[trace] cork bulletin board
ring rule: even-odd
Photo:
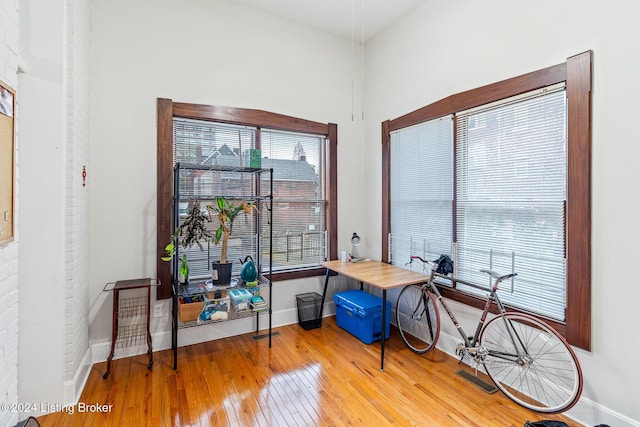
[[[15,91],[1,81],[0,82],[0,245],[5,244],[13,240],[14,236],[14,142]]]

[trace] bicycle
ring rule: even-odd
[[[435,285],[435,278],[452,279],[446,275],[436,272],[437,263],[412,255],[409,264],[417,259],[431,267],[428,282],[421,285],[410,285],[403,288],[398,297],[396,308],[396,321],[402,340],[415,353],[424,354],[435,348],[440,332],[440,316],[437,299],[441,304],[464,340],[456,348],[456,353],[463,361],[464,355],[469,355],[475,368],[483,365],[486,372],[498,389],[514,402],[528,409],[543,413],[559,413],[567,410],[576,404],[582,392],[583,380],[581,368],[574,352],[564,338],[550,326],[530,315],[507,311],[496,293],[501,282],[518,275],[514,273],[502,275],[491,270],[479,270],[490,275],[495,280],[491,287],[482,286],[456,279],[460,283],[489,292],[474,336],[467,335]],[[488,313],[493,302],[499,310],[496,316],[487,321]]]

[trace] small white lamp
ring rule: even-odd
[[[361,239],[356,232],[354,232],[351,238],[352,249],[351,258],[352,261],[356,261],[359,259],[356,257],[355,250],[355,246],[359,245],[361,243]]]

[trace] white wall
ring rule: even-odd
[[[20,252],[19,256],[20,328],[18,388],[20,401],[56,404],[72,404],[77,402],[90,368],[88,329],[88,284],[89,261],[86,255],[89,249],[88,217],[88,189],[82,186],[81,168],[89,159],[89,72],[89,0],[25,0],[20,3],[20,57],[23,69],[20,75],[20,116],[21,142],[19,156],[23,166],[21,176]],[[37,410],[25,415],[39,415],[41,406]]]
[[[583,368],[585,383],[582,400],[568,415],[589,426],[601,423],[618,426],[640,426],[640,408],[637,404],[637,385],[640,381],[640,371],[635,367],[640,345],[634,336],[640,289],[633,268],[640,258],[640,249],[634,240],[640,233],[637,191],[630,191],[640,179],[636,160],[640,152],[636,102],[640,95],[637,77],[640,71],[640,51],[637,22],[640,6],[637,2],[615,0],[607,3],[576,0],[545,0],[527,3],[498,0],[475,1],[461,0],[456,2],[438,1],[425,2],[383,34],[366,45],[366,164],[381,165],[380,123],[456,93],[566,61],[567,57],[589,50],[594,52],[592,179],[592,352],[576,350]],[[365,168],[367,197],[374,206],[381,206],[380,167]],[[380,212],[375,210],[367,219],[367,232],[376,238],[369,243],[369,250],[380,255]],[[477,320],[475,310],[463,309],[467,314],[460,319],[466,328],[471,328]],[[456,342],[455,331],[448,328],[449,341]]]
[[[20,235],[18,230],[19,222],[18,216],[19,208],[19,168],[16,164],[15,202],[16,206],[16,221],[14,241],[0,246],[0,404],[17,404],[19,400],[17,383],[18,373],[18,341],[19,337],[18,314],[18,259]],[[17,0],[0,2],[0,81],[18,91],[18,46],[19,22],[18,4]],[[14,411],[0,411],[0,425],[11,425],[16,423],[18,419],[18,413]],[[16,116],[19,113],[19,98],[17,98]],[[16,136],[16,147],[19,146],[19,140]],[[15,162],[19,162],[18,156]]]
[[[363,197],[355,190],[362,182],[360,94],[355,94],[357,119],[352,122],[352,75],[354,67],[350,41],[340,39],[224,1],[214,0],[158,1],[98,0],[93,2],[92,91],[92,169],[88,172],[91,191],[91,337],[94,360],[104,360],[107,354],[111,327],[111,295],[101,291],[105,283],[128,278],[156,277],[156,98],[168,98],[181,102],[260,109],[321,122],[338,123],[339,246],[344,249],[361,219],[357,213]],[[323,277],[274,284],[274,324],[296,323],[295,294],[321,290]],[[253,330],[251,320],[222,323],[180,331],[179,345]],[[154,349],[169,348],[169,304],[165,299],[163,319],[152,319]]]

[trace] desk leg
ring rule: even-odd
[[[148,369],[152,369],[153,363],[153,359],[152,340],[150,332],[150,313],[151,289],[150,285],[147,289],[147,308],[146,331],[146,338],[148,349],[148,354],[149,358]]]
[[[386,336],[386,312],[387,290],[382,288],[382,319],[381,350],[381,371],[384,371],[384,356]]]
[[[323,291],[319,316],[320,316],[320,322],[322,322],[324,304],[327,291],[329,278],[330,276],[330,270],[326,268],[326,272],[324,286]]]
[[[178,326],[177,321],[178,323],[178,302],[176,292],[174,288],[172,291],[173,295],[172,296],[172,339],[173,361],[173,369],[177,371],[177,358],[178,346],[177,342]]]

